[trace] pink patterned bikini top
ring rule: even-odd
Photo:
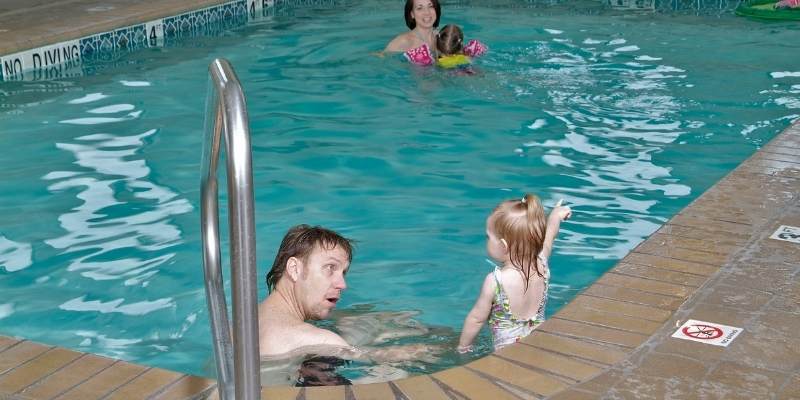
[[[789,9],[800,8],[800,0],[782,0],[780,1],[779,1],[774,4],[774,8],[778,9],[785,8]]]
[[[417,65],[426,66],[434,64],[434,59],[431,52],[429,46],[426,44],[424,44],[419,47],[412,49],[410,49],[403,53],[407,60],[413,64]]]
[[[416,48],[408,50],[403,53],[406,59],[413,64],[417,65],[426,66],[433,65],[436,61],[431,50],[427,44],[424,44]],[[488,47],[477,40],[472,39],[466,45],[463,50],[464,55],[471,57],[477,57],[487,53]]]

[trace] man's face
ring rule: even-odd
[[[297,284],[297,294],[300,305],[307,319],[323,319],[327,317],[340,299],[342,291],[346,289],[345,275],[348,271],[349,265],[347,253],[338,246],[331,249],[327,249],[317,245],[305,261],[300,261],[300,274]]]

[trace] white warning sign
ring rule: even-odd
[[[733,327],[725,325],[695,320],[688,320],[671,336],[674,338],[689,340],[719,346],[726,347],[744,330],[741,328]]]
[[[769,237],[772,239],[787,241],[800,244],[800,227],[782,225]]]

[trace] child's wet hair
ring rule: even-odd
[[[348,262],[352,261],[352,255],[353,251],[352,240],[346,238],[334,231],[318,226],[310,226],[305,224],[301,224],[293,227],[288,230],[282,241],[272,267],[266,276],[266,281],[269,292],[272,292],[285,271],[287,262],[292,256],[300,259],[306,261],[316,246],[327,250],[331,250],[338,247],[345,251]]]
[[[442,54],[447,55],[460,54],[463,49],[463,33],[459,25],[449,24],[443,27],[436,36],[436,42],[437,50]]]
[[[525,194],[522,199],[508,200],[499,204],[492,213],[493,218],[492,227],[499,238],[504,239],[507,244],[511,263],[520,269],[525,279],[525,285],[526,291],[530,279],[532,266],[538,276],[544,275],[537,257],[542,250],[545,237],[547,221],[542,204],[537,196],[530,194]]]

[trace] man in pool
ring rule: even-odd
[[[266,276],[267,286],[270,292],[269,296],[259,305],[259,343],[261,356],[280,356],[306,346],[327,345],[337,347],[350,347],[339,334],[315,326],[305,321],[325,319],[335,307],[346,287],[345,277],[352,259],[352,248],[351,241],[333,231],[317,226],[299,225],[290,229],[283,239],[271,269]]]
[[[333,231],[317,226],[299,225],[290,229],[283,239],[272,267],[265,278],[270,294],[259,306],[259,343],[262,362],[262,384],[274,384],[323,385],[346,384],[350,382],[335,373],[335,367],[342,365],[343,360],[356,360],[377,363],[400,363],[417,361],[436,362],[436,355],[442,351],[442,347],[423,344],[397,345],[378,348],[355,347],[335,332],[315,326],[307,321],[326,319],[335,307],[346,287],[345,277],[352,259],[352,242]],[[378,343],[387,335],[391,337],[411,336],[400,331],[388,332],[372,332],[376,337],[368,339],[357,335],[351,335],[353,340],[360,345]],[[374,312],[371,317],[381,319],[398,319],[397,315],[384,316]],[[354,329],[344,329],[343,333],[350,332]]]

